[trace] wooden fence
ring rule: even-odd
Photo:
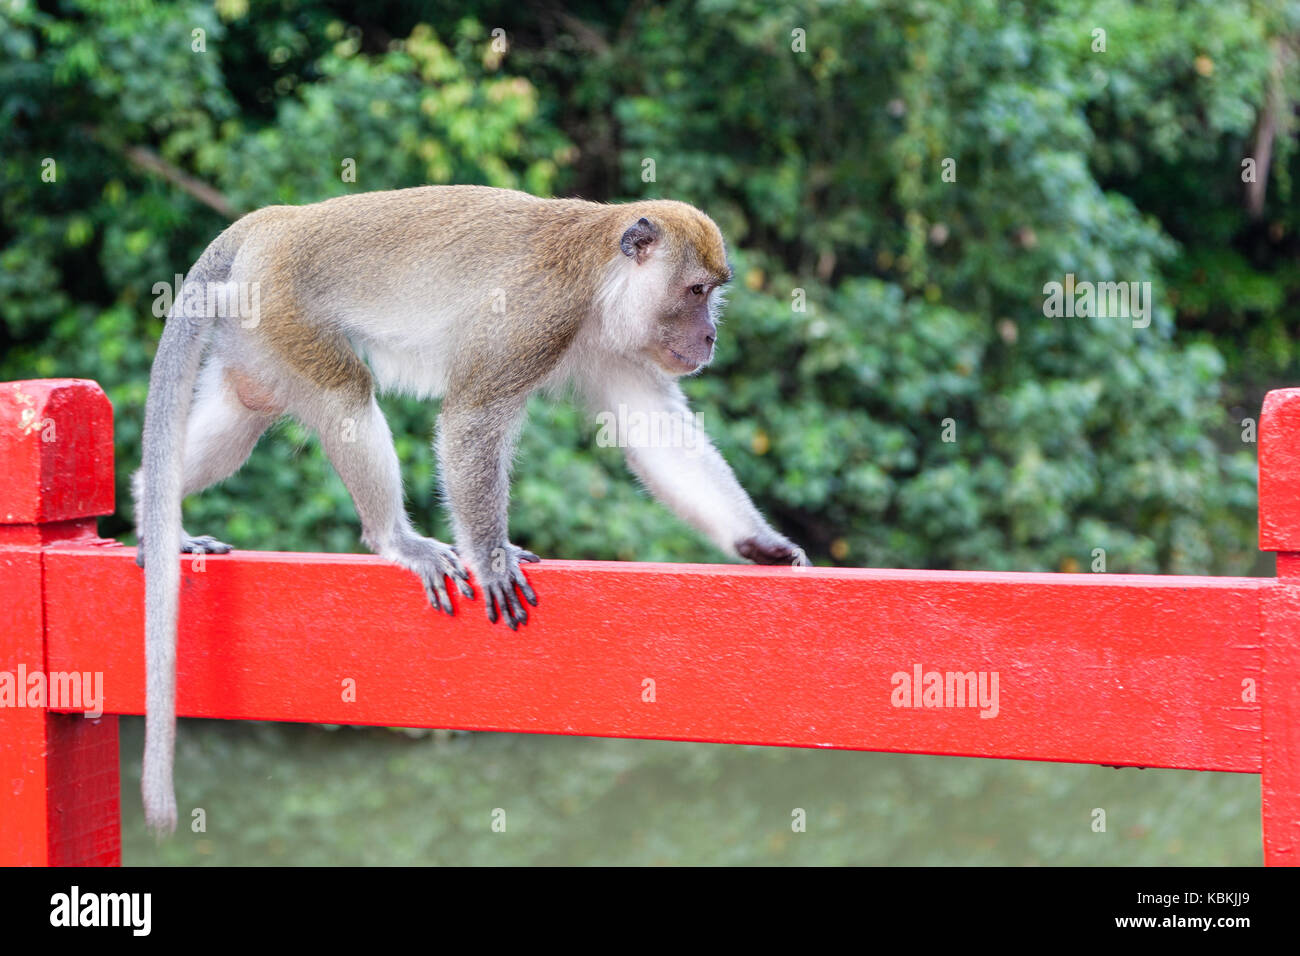
[[[183,716],[667,739],[1217,770],[1262,774],[1264,859],[1271,865],[1300,863],[1300,388],[1270,392],[1260,421],[1260,547],[1277,553],[1277,578],[926,571],[548,561],[527,570],[543,602],[517,633],[487,623],[478,599],[452,618],[431,611],[416,578],[372,556],[238,551],[228,556],[183,557],[178,708]],[[79,379],[0,383],[0,864],[117,864],[120,860],[118,715],[144,712],[143,578],[131,548],[97,537],[96,519],[115,510],[112,407],[96,383]],[[92,719],[70,695],[73,674],[103,682],[103,716]],[[33,682],[57,690],[36,701]]]

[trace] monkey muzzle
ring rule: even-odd
[[[688,374],[696,371],[712,361],[716,339],[716,325],[708,314],[691,323],[689,329],[683,334],[671,335],[662,345],[660,363],[666,370],[673,374]]]

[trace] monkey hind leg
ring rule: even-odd
[[[200,375],[187,425],[183,458],[182,497],[196,493],[232,475],[244,464],[260,437],[277,416],[272,402],[248,401],[251,384],[247,376],[219,361],[207,362]],[[207,535],[191,535],[183,530],[177,548],[179,553],[204,554],[224,554],[232,551],[232,546]],[[143,468],[132,477],[138,513],[143,478]],[[137,550],[137,564],[143,567],[143,547]]]
[[[450,545],[416,533],[405,511],[399,462],[388,425],[372,393],[364,397],[335,391],[312,403],[290,410],[318,434],[325,452],[350,493],[362,524],[363,541],[379,555],[416,574],[433,609],[455,614],[447,582],[458,589],[465,598],[474,598],[463,561]]]

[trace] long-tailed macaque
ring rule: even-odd
[[[190,537],[181,526],[181,499],[235,473],[269,424],[287,413],[315,432],[353,498],[368,547],[418,576],[433,608],[453,614],[448,582],[471,600],[470,572],[482,591],[488,617],[518,627],[538,600],[519,565],[539,559],[508,541],[507,517],[512,447],[527,397],[537,389],[570,386],[596,412],[639,413],[683,422],[689,450],[663,443],[628,443],[628,464],[653,493],[727,553],[761,563],[806,565],[805,553],[765,521],[714,447],[697,430],[675,379],[702,369],[713,357],[722,286],[732,277],[722,237],[712,219],[688,204],[658,200],[609,205],[474,186],[437,186],[352,195],[301,207],[273,206],[242,217],[210,244],[191,269],[167,320],[151,373],[143,437],[143,463],[134,485],[146,589],[147,726],[142,791],[147,822],[159,832],[175,828],[176,808],[172,779],[179,552],[226,553],[230,547],[209,537]],[[377,388],[443,399],[435,445],[456,547],[418,534],[405,513],[398,457],[374,394]]]

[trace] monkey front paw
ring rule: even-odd
[[[812,564],[802,549],[784,537],[773,532],[769,532],[738,541],[735,546],[737,551],[741,556],[758,564],[773,565],[808,566]]]
[[[465,598],[473,599],[474,593],[468,581],[468,573],[454,548],[434,539],[417,537],[405,543],[396,557],[397,562],[412,571],[420,578],[431,607],[454,616],[454,610],[446,582],[451,579]]]
[[[223,554],[230,553],[233,549],[231,545],[220,541],[210,536],[193,536],[183,533],[180,543],[180,553],[185,554]],[[144,568],[144,540],[141,536],[138,543],[136,561],[137,566]]]
[[[538,603],[536,595],[520,568],[520,562],[535,563],[541,560],[536,554],[508,543],[504,548],[495,549],[492,553],[489,567],[480,578],[480,583],[483,588],[488,620],[494,624],[501,617],[513,631],[528,620],[527,611],[519,597],[520,593],[529,604],[535,607]]]

